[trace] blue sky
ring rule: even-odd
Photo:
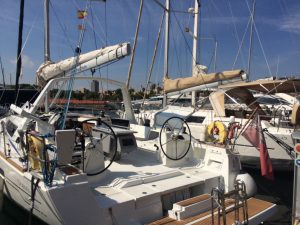
[[[255,24],[252,59],[251,64],[251,79],[255,79],[277,74],[281,76],[300,75],[300,0],[256,0]],[[247,69],[249,41],[249,30],[245,32],[250,13],[247,4],[251,7],[253,0],[201,0],[200,25],[200,38],[210,38],[208,39],[200,39],[198,51],[200,64],[209,66],[209,71],[214,71],[211,63],[214,50],[214,38],[218,41],[217,58],[217,71],[232,69],[235,58],[242,38],[245,33],[245,38],[240,54],[234,68]],[[81,52],[86,52],[106,45],[110,45],[129,41],[133,46],[133,42],[140,0],[107,0],[107,3],[92,1],[92,8],[88,13],[88,23]],[[78,42],[79,32],[76,26],[81,23],[76,16],[77,9],[84,9],[86,5],[86,0],[51,0],[50,10],[51,28],[51,59],[55,62],[73,55],[73,50]],[[21,79],[21,83],[34,83],[36,70],[43,61],[43,0],[25,0],[25,18],[23,36],[24,49],[22,54],[23,58],[23,75]],[[162,13],[162,9],[152,0],[145,0],[135,60],[132,75],[131,86],[136,88],[145,84],[146,76],[150,63]],[[182,13],[175,13],[171,18],[170,43],[170,76],[173,78],[191,75],[191,60],[192,38],[190,34],[183,32],[185,27],[193,28],[193,18],[190,14]],[[0,41],[0,53],[4,66],[6,77],[6,83],[10,83],[10,73],[14,84],[16,65],[17,42],[19,7],[19,0],[0,0],[0,26],[1,30]],[[108,76],[113,79],[126,81],[130,58],[128,57],[97,72],[96,76]],[[163,71],[163,43],[160,42],[151,82],[161,82]],[[186,11],[195,4],[193,0],[171,0],[173,11]]]

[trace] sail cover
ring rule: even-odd
[[[285,79],[283,80],[257,80],[252,82],[248,82],[231,84],[223,85],[219,86],[219,88],[225,89],[238,88],[236,87],[242,88],[246,88],[250,90],[257,91],[270,94],[277,93],[286,93],[299,92],[300,90],[300,79]]]
[[[37,82],[38,86],[43,87],[49,80],[57,77],[64,76],[72,70],[76,66],[76,71],[81,71],[105,64],[128,55],[130,54],[130,43],[124,43],[106,47],[96,50],[83,54],[79,55],[78,60],[74,57],[69,58],[61,61],[57,63],[47,62],[40,66],[37,72]],[[90,65],[86,65],[90,63],[88,62],[94,62]]]
[[[194,87],[205,84],[207,84],[220,81],[227,80],[235,78],[241,78],[242,80],[242,75],[244,74],[244,70],[229,70],[231,71],[226,71],[215,73],[213,73],[184,78],[170,79],[165,79],[164,82],[164,89],[165,93],[174,92],[174,91],[178,91],[189,88]]]

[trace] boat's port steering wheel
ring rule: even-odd
[[[93,139],[92,132],[92,126],[88,126],[89,122],[96,122],[96,125],[101,127],[104,132],[100,133],[98,138],[97,136],[97,139],[101,142],[103,142],[106,138],[110,142],[109,149],[102,149],[104,154],[105,160],[105,164],[104,168],[98,171],[90,173],[86,173],[88,177],[89,176],[94,176],[102,173],[110,167],[113,162],[114,162],[117,155],[117,138],[114,131],[113,130],[110,125],[103,121],[99,118],[91,118],[93,119],[88,119],[81,122],[82,127],[81,128],[82,133],[77,135],[84,137],[83,138],[83,139],[88,138]],[[109,152],[109,155],[104,153]],[[91,143],[92,145],[92,140]]]
[[[191,146],[191,140],[192,138],[190,129],[188,125],[184,119],[179,117],[174,116],[166,120],[163,125],[160,131],[159,137],[160,147],[163,153],[168,159],[173,160],[179,160],[185,157],[189,151]],[[167,154],[166,151],[166,147],[165,147],[167,144],[172,146],[173,148],[174,146],[175,155],[175,157],[173,153],[172,156]],[[166,140],[162,140],[162,135],[164,131],[167,135],[167,136]],[[182,141],[186,143],[184,149],[182,149],[181,145]]]

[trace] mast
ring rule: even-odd
[[[248,63],[248,79],[250,78],[251,62],[252,51],[253,39],[253,32],[254,20],[255,8],[256,0],[254,0],[253,3],[253,5],[251,15],[251,23],[250,38],[249,50]]]
[[[22,38],[23,28],[24,10],[24,1],[26,0],[21,0],[20,3],[20,7],[19,24],[19,28],[18,41],[17,58],[16,78],[15,85],[15,102],[17,102],[17,95],[19,87],[19,80],[21,72],[22,58],[21,59],[22,43]]]
[[[134,61],[135,52],[137,40],[139,31],[140,21],[142,13],[143,5],[144,0],[142,0],[140,1],[140,5],[138,19],[137,23],[135,36],[134,43],[132,51],[132,53],[130,61],[129,69],[128,74],[127,83],[126,85],[128,89],[129,87],[130,81],[132,70],[133,65]]]
[[[169,52],[169,32],[170,14],[170,0],[166,0],[165,15],[165,43],[164,60],[164,80],[168,78],[168,70]],[[167,98],[166,93],[164,93],[163,100],[163,107],[165,107],[167,103]]]
[[[49,36],[49,27],[50,29],[49,20],[49,0],[45,0],[44,3],[44,61],[45,63],[49,61],[51,61],[50,56],[50,48],[49,41],[50,43]]]
[[[6,87],[5,80],[4,68],[2,63],[2,59],[0,55],[0,65],[1,63],[0,67],[1,65],[1,70],[3,82],[3,87],[5,88]]]
[[[196,76],[196,73],[193,72],[196,68],[197,62],[197,51],[198,33],[198,22],[199,4],[199,0],[195,0],[194,12],[194,27],[193,42],[193,46],[192,63],[192,71],[193,76]],[[196,93],[194,90],[192,93],[192,106],[195,106],[196,102]]]

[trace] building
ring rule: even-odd
[[[99,81],[95,80],[94,79],[91,83],[91,92],[94,92],[99,93]]]

